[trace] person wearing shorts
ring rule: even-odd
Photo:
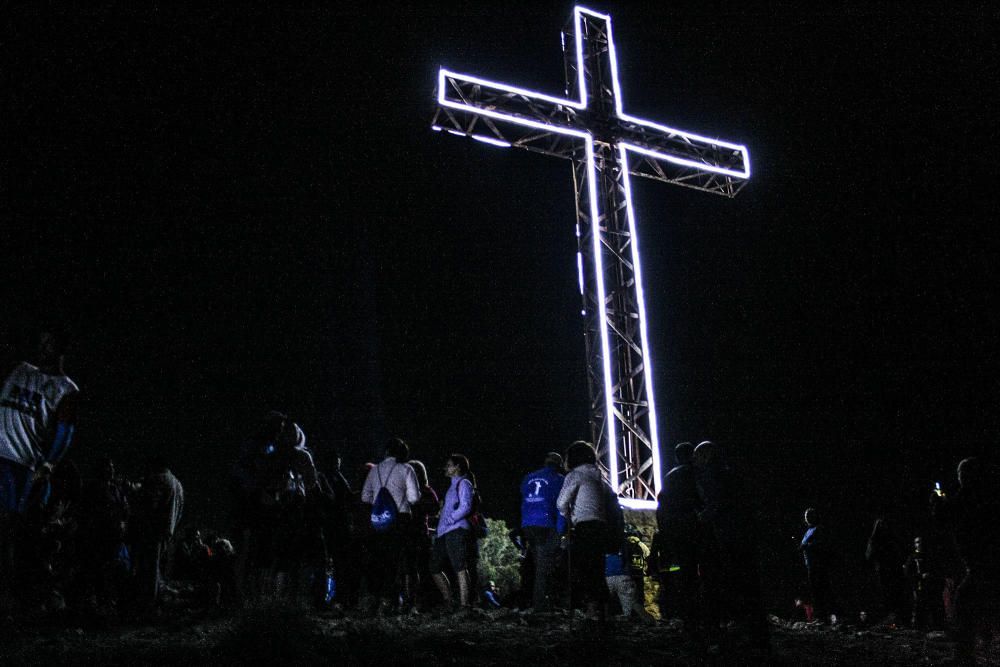
[[[435,583],[443,597],[445,604],[451,606],[453,599],[451,585],[444,571],[449,562],[458,584],[460,605],[463,610],[471,607],[471,577],[469,571],[469,555],[472,530],[468,519],[472,512],[475,486],[467,457],[460,454],[453,454],[446,459],[444,471],[451,481],[442,506],[432,554],[431,569]]]

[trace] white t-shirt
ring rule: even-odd
[[[413,468],[407,463],[398,463],[394,457],[388,457],[370,471],[362,489],[362,503],[373,504],[382,485],[387,489],[395,502],[400,513],[411,513],[411,505],[417,502],[420,497],[420,488]]]
[[[36,466],[44,462],[47,454],[45,450],[51,443],[55,434],[57,409],[61,401],[67,396],[78,391],[77,385],[68,377],[61,375],[50,375],[41,371],[36,367],[23,361],[9,375],[0,390],[0,459],[9,460],[34,470]]]

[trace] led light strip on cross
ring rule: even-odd
[[[652,364],[648,346],[645,305],[636,224],[633,209],[628,164],[628,151],[677,165],[740,179],[750,179],[749,151],[744,145],[726,142],[683,131],[626,114],[623,109],[616,48],[614,43],[610,16],[577,5],[573,15],[579,99],[562,98],[441,68],[439,72],[437,102],[442,106],[552,133],[574,137],[584,142],[588,193],[596,274],[598,311],[601,328],[601,344],[610,475],[612,480],[618,481],[618,451],[610,358],[609,328],[597,196],[598,184],[593,135],[589,132],[472,105],[448,98],[447,81],[462,82],[582,111],[588,107],[583,44],[583,15],[605,21],[611,68],[612,88],[617,118],[685,142],[725,148],[740,156],[743,168],[739,170],[671,155],[624,141],[618,142],[617,148],[621,165],[626,214],[631,238],[631,253],[635,280],[644,377],[647,393],[654,494],[662,487],[658,432],[652,377]],[[619,498],[623,506],[638,509],[656,509],[657,500]],[[510,147],[510,143],[499,139],[448,129],[449,133],[466,136],[497,146]],[[581,295],[584,291],[582,255],[577,258]],[[438,131],[445,129],[436,125],[431,128]]]

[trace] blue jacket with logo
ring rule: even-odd
[[[521,512],[522,518],[521,527],[537,526],[557,529],[560,534],[565,532],[565,518],[559,513],[556,503],[563,485],[564,477],[555,468],[546,466],[525,476],[521,485],[521,495],[522,501]]]

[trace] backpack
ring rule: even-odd
[[[472,535],[476,539],[484,539],[488,534],[488,529],[485,518],[481,512],[480,507],[482,502],[481,497],[477,488],[473,486],[472,506],[469,514],[466,519],[470,525]]]
[[[370,518],[372,527],[377,533],[384,533],[391,529],[396,523],[397,517],[399,512],[397,504],[389,491],[383,483],[376,467],[376,474],[378,478],[380,488],[375,498],[372,506]],[[390,479],[395,467],[395,463],[386,478]]]
[[[641,541],[642,538],[632,535],[626,537],[623,549],[623,556],[627,556],[630,573],[634,576],[643,576],[647,568],[647,557],[644,551],[644,546]]]

